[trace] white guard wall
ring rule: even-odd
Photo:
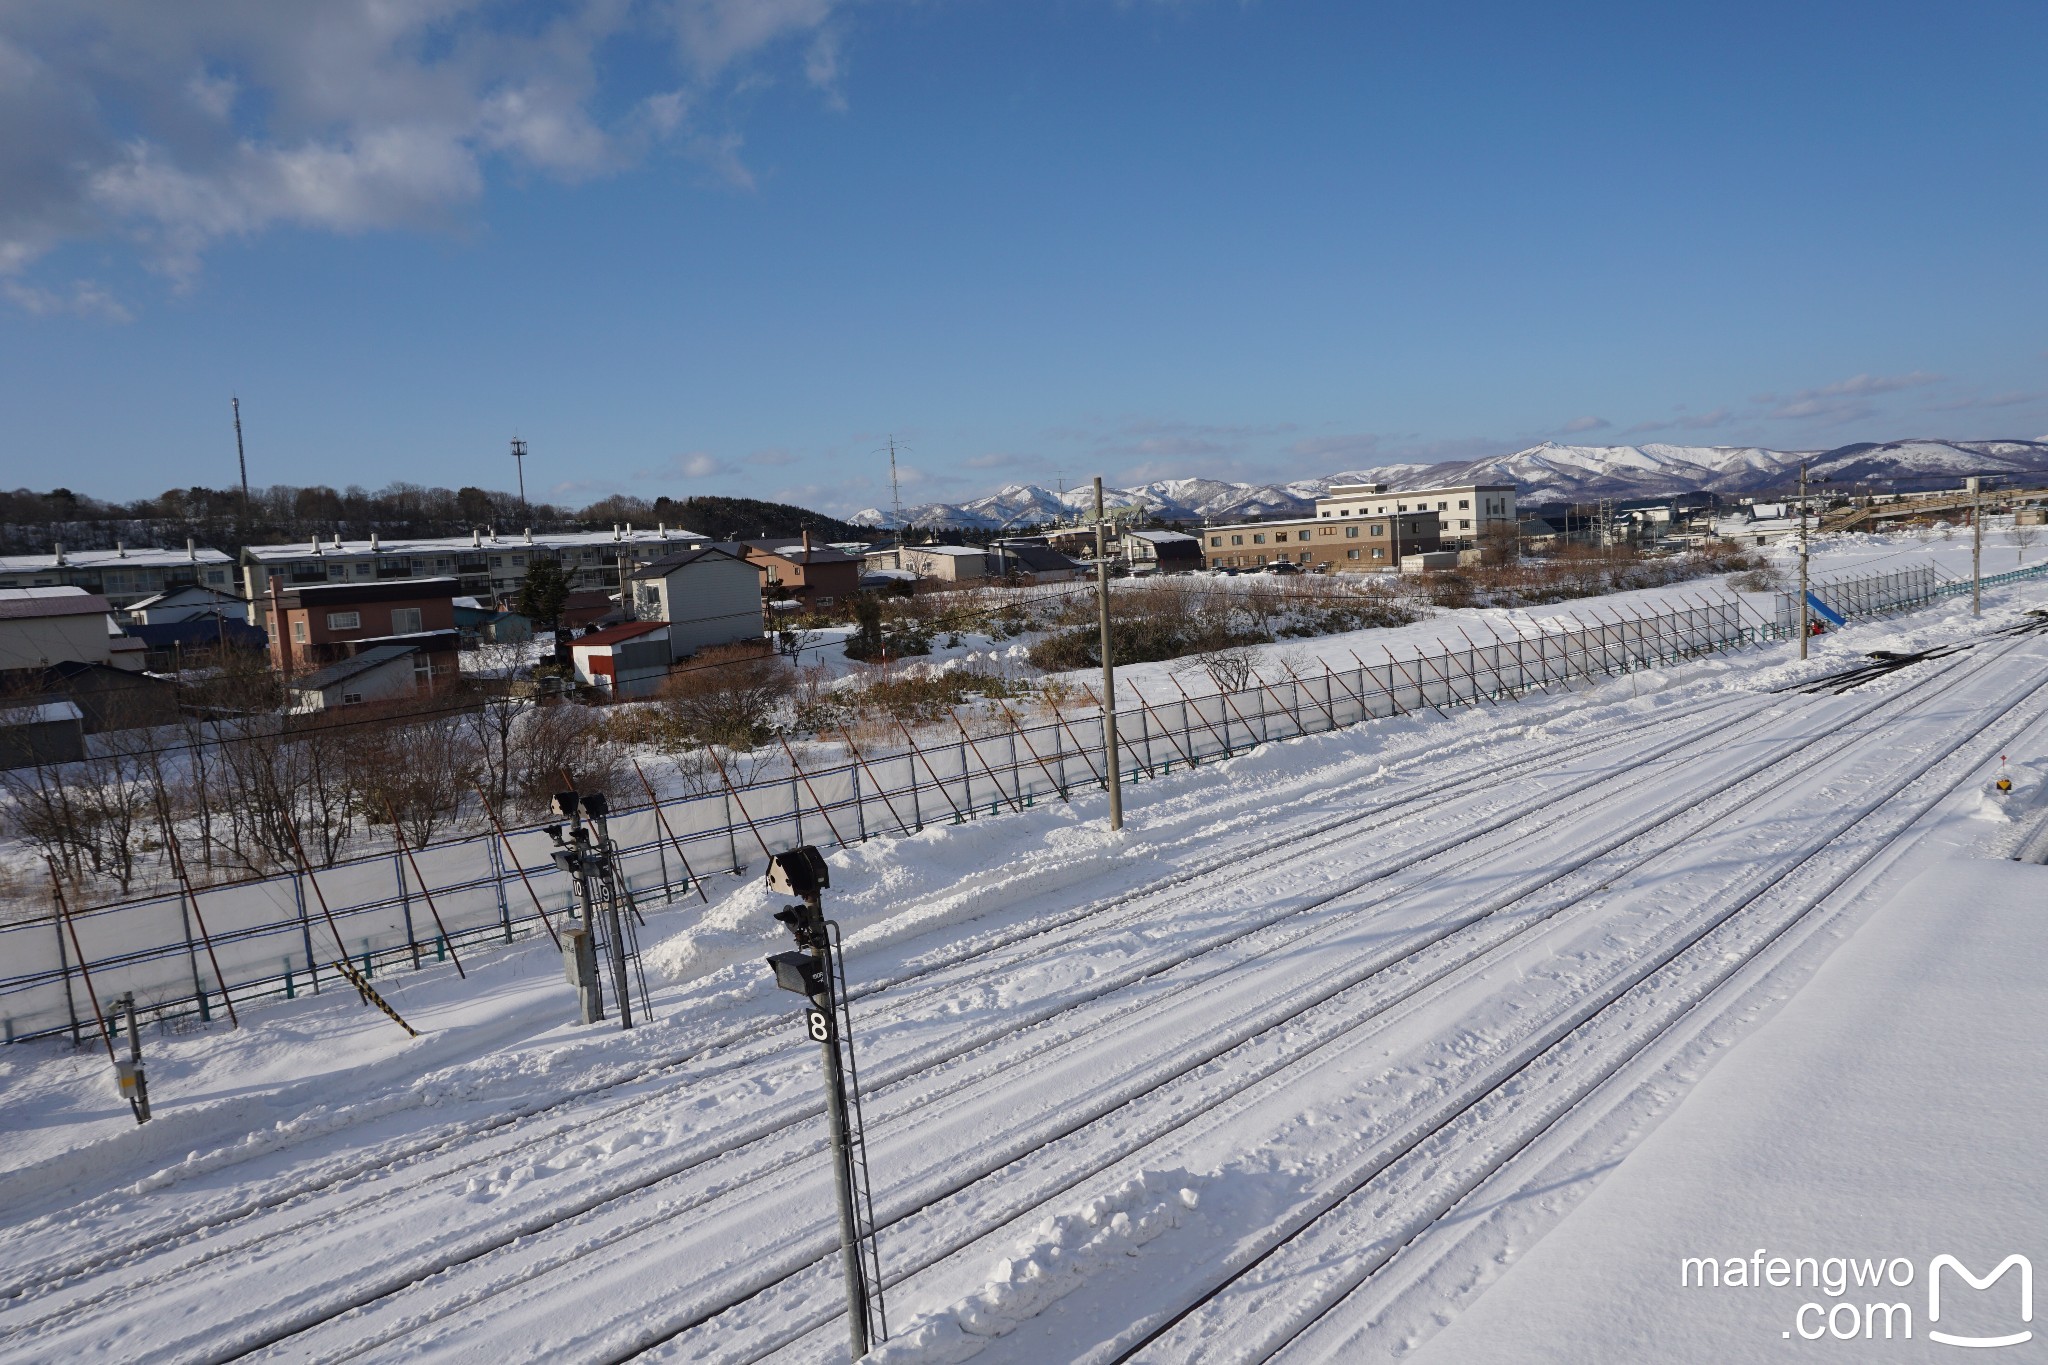
[[[661,600],[660,616],[669,622],[671,657],[679,661],[706,648],[759,639],[764,634],[760,570],[748,563],[722,556],[707,556],[678,568],[659,581]]]

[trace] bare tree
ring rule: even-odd
[[[2010,534],[2017,553],[2017,563],[2023,563],[2026,550],[2038,538],[2041,528],[2039,521],[2023,520],[2027,513],[2016,510]]]
[[[662,703],[681,736],[696,743],[716,744],[733,749],[749,749],[767,738],[769,718],[795,690],[795,674],[779,659],[750,649],[731,647],[705,651],[666,681],[661,691]]]

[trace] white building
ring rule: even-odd
[[[221,551],[201,548],[189,540],[183,549],[116,546],[114,550],[67,550],[60,546],[48,555],[0,556],[0,588],[75,587],[100,595],[114,608],[124,608],[141,599],[192,584],[232,593],[234,586],[233,560]]]
[[[129,604],[122,612],[129,622],[140,625],[168,625],[221,618],[246,623],[250,620],[249,604],[226,591],[195,585],[191,585],[152,595]]]
[[[632,612],[643,621],[666,622],[671,661],[688,657],[705,648],[761,639],[764,633],[762,601],[763,567],[723,549],[710,545],[661,558],[632,573]]]
[[[1142,573],[1155,572],[1164,573],[1192,571],[1202,567],[1202,541],[1196,536],[1169,530],[1125,530],[1121,538],[1122,554],[1133,572]]]
[[[110,664],[115,651],[109,604],[104,597],[70,585],[0,589],[0,672],[43,668],[63,662]]]
[[[1339,520],[1348,518],[1430,511],[1436,513],[1443,544],[1473,544],[1491,527],[1503,527],[1512,535],[1517,524],[1516,485],[1471,485],[1413,490],[1392,490],[1385,484],[1332,485],[1328,495],[1316,501],[1316,518]]]
[[[571,661],[578,682],[625,694],[642,694],[654,690],[667,674],[673,661],[670,626],[660,621],[633,621],[612,626],[583,635],[571,643]]]
[[[290,685],[294,711],[307,712],[409,697],[432,688],[431,662],[425,652],[412,644],[378,645],[293,680]]]
[[[990,553],[983,548],[951,545],[902,545],[898,544],[867,550],[862,557],[866,571],[902,570],[923,578],[946,582],[972,582],[989,576],[993,570]]]
[[[515,536],[475,530],[468,537],[343,541],[339,538],[245,548],[242,558],[243,595],[252,602],[266,598],[270,576],[283,576],[286,588],[332,583],[432,577],[457,577],[461,593],[488,601],[517,593],[533,560],[545,558],[559,561],[573,591],[598,590],[613,594],[620,592],[623,569],[707,543],[709,538],[680,528],[635,529],[629,525],[598,532],[522,532]]]

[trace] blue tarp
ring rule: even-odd
[[[1824,603],[1810,590],[1806,595],[1809,610],[1835,628],[1846,626],[1846,618]]]

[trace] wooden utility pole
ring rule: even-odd
[[[523,478],[523,461],[527,453],[527,443],[521,438],[511,438],[511,454],[514,459],[518,473],[518,488],[522,512],[528,507]]]
[[[1971,498],[1973,537],[1972,582],[1972,610],[1973,618],[1981,616],[1981,565],[1983,504],[1981,486],[1981,479],[1972,477],[1968,482]]]
[[[1102,713],[1110,812],[1110,830],[1120,830],[1123,822],[1121,800],[1109,591],[1109,563],[1102,480],[1098,474],[1093,482],[1096,525],[1099,622],[1099,644],[1102,662],[1104,691]]]

